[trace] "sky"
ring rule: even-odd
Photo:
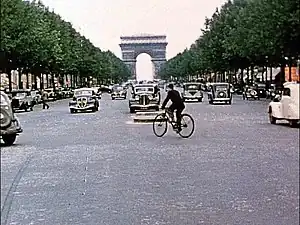
[[[65,20],[72,23],[74,28],[90,40],[96,46],[103,50],[109,50],[116,54],[121,59],[120,36],[129,35],[134,35],[143,33],[154,34],[162,34],[167,36],[168,45],[167,48],[167,59],[171,58],[191,45],[201,34],[201,28],[204,28],[205,17],[211,17],[217,7],[219,7],[227,1],[225,0],[125,0],[42,0],[43,3]],[[152,74],[152,67],[149,60],[149,56],[145,55],[139,55],[137,66],[137,73],[143,73]]]

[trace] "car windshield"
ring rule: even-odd
[[[230,87],[227,85],[215,85],[214,87],[216,91],[225,91]]]
[[[151,93],[154,92],[154,88],[152,87],[136,87],[135,90],[136,93],[151,92]]]
[[[76,96],[85,95],[92,95],[92,91],[90,90],[82,90],[78,91],[75,91],[74,95]]]
[[[195,84],[187,84],[186,86],[185,84],[185,89],[188,90],[199,90],[200,86],[199,88],[199,85]]]

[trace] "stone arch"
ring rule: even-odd
[[[120,45],[122,53],[122,60],[127,66],[131,72],[132,78],[136,79],[136,60],[138,56],[143,53],[147,54],[151,57],[151,61],[153,66],[154,78],[158,78],[158,73],[166,61],[166,53],[167,41],[165,35],[161,35],[139,34],[141,35],[127,36],[121,36],[121,43]]]

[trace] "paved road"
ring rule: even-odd
[[[36,110],[31,113],[18,113],[25,132],[19,136],[15,145],[11,147],[1,147],[1,190],[2,224],[43,224],[122,225],[144,225],[149,224],[192,225],[196,224],[213,225],[295,225],[299,223],[299,128],[293,129],[283,125],[269,125],[266,114],[267,101],[253,101],[245,102],[236,96],[232,106],[212,106],[205,102],[188,104],[186,111],[192,114],[196,121],[196,131],[192,139],[181,139],[171,131],[163,138],[154,137],[151,125],[139,125],[127,123],[133,119],[129,113],[127,100],[112,101],[105,95],[101,101],[101,111],[93,113],[69,114],[67,101],[56,102],[49,110]]]

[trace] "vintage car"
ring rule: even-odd
[[[11,103],[12,108],[14,111],[17,110],[24,110],[27,112],[28,110],[32,111],[33,110],[32,106],[34,105],[34,101],[30,91],[28,90],[13,90],[11,93],[12,100]]]
[[[126,99],[127,95],[127,89],[124,87],[120,85],[114,85],[112,88],[111,98],[112,100],[117,99]]]
[[[269,88],[267,89],[266,94],[266,98],[269,99],[273,100],[277,94],[278,95],[281,96],[281,94],[282,94],[280,89],[278,87],[277,89],[275,84],[271,84]]]
[[[182,97],[183,101],[194,100],[198,100],[196,101],[202,102],[203,98],[202,84],[200,83],[185,83],[183,84],[183,88]]]
[[[130,97],[129,103],[130,113],[134,113],[137,110],[149,110],[153,109],[157,111],[159,110],[160,100],[160,93],[159,88],[157,85],[153,84],[138,84],[133,87],[132,94],[131,99]]]
[[[232,103],[232,99],[231,86],[229,83],[210,83],[210,85],[208,88],[208,93],[207,91],[209,104],[213,104],[217,102],[219,103],[224,102],[227,104],[231,104]]]
[[[256,86],[245,86],[245,88],[243,94],[243,100],[247,99],[246,100],[252,99],[257,100],[259,100],[260,99],[258,87]]]
[[[92,88],[82,88],[74,90],[74,94],[73,99],[69,102],[69,106],[70,110],[71,113],[75,113],[79,111],[86,111],[90,110],[93,112],[95,112],[99,110],[99,103],[98,98],[95,92]]]
[[[259,99],[260,98],[266,98],[266,84],[259,83],[256,85],[258,92]]]
[[[41,92],[36,90],[32,90],[30,93],[30,94],[32,98],[33,103],[34,105],[40,103],[41,103],[41,96],[42,98]]]
[[[100,91],[103,93],[109,93],[110,94],[112,92],[111,87],[112,86],[102,85],[101,84]]]
[[[300,106],[299,102],[300,84],[298,83],[297,83],[288,82],[284,84],[284,87],[281,96],[277,95],[274,99],[273,102],[270,102],[268,108],[269,120],[271,124],[276,124],[277,119],[278,120],[286,120],[288,121],[290,126],[293,127],[297,125],[297,124],[300,120]]]
[[[6,94],[2,91],[0,91],[0,135],[3,141],[6,145],[13,145],[16,139],[16,136],[20,133],[22,133],[22,129],[18,120],[15,116],[12,109],[11,104],[11,102],[7,94]]]
[[[47,88],[45,89],[44,90],[44,91],[46,95],[46,99],[50,101],[55,101],[57,99],[56,90],[55,92],[53,88]]]

